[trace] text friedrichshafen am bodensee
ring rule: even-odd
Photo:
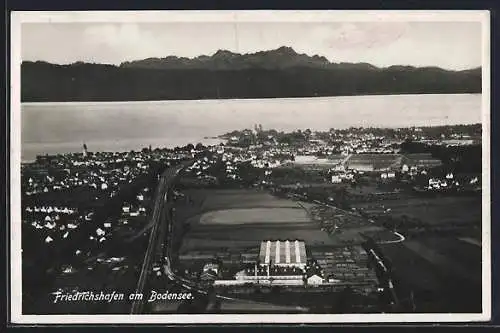
[[[144,300],[144,294],[140,293],[133,293],[127,294],[114,291],[110,292],[97,291],[77,291],[69,293],[59,291],[53,292],[54,298],[53,303],[64,302],[108,302],[108,303],[120,301],[131,301]],[[172,293],[168,291],[163,292],[159,292],[152,290],[148,296],[147,301],[149,302],[162,301],[191,300],[194,298],[192,293]]]

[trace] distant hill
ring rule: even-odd
[[[220,50],[213,55],[190,58],[170,56],[163,58],[151,58],[123,63],[118,66],[77,62],[70,65],[58,65],[45,62],[23,62],[21,68],[21,87],[22,101],[105,101],[240,98],[269,98],[389,94],[454,93],[481,93],[481,68],[459,71],[450,71],[435,67],[394,66],[381,68],[365,63],[333,63],[318,55],[311,56],[296,53],[291,47],[281,47],[275,50],[265,51],[248,54],[241,54]]]

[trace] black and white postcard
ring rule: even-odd
[[[10,147],[11,316],[14,323],[36,324],[135,323],[175,324],[198,323],[288,323],[467,322],[491,319],[490,210],[490,43],[488,11],[152,11],[12,12]]]

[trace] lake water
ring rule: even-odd
[[[112,151],[137,150],[148,146],[157,147],[173,147],[190,143],[216,143],[218,140],[204,140],[204,137],[212,137],[237,129],[252,128],[257,123],[266,128],[288,131],[297,129],[326,130],[330,128],[367,127],[402,127],[432,125],[481,123],[481,94],[446,95],[403,95],[303,98],[234,100],[162,101],[132,102],[74,102],[52,103],[23,103],[21,109],[22,161],[33,160],[37,154],[50,154],[81,151],[82,143],[86,143],[90,151]]]

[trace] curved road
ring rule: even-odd
[[[399,233],[394,231],[393,234],[399,237],[399,239],[391,241],[381,241],[377,243],[379,244],[390,244],[399,243],[405,241],[405,237],[403,235]]]

